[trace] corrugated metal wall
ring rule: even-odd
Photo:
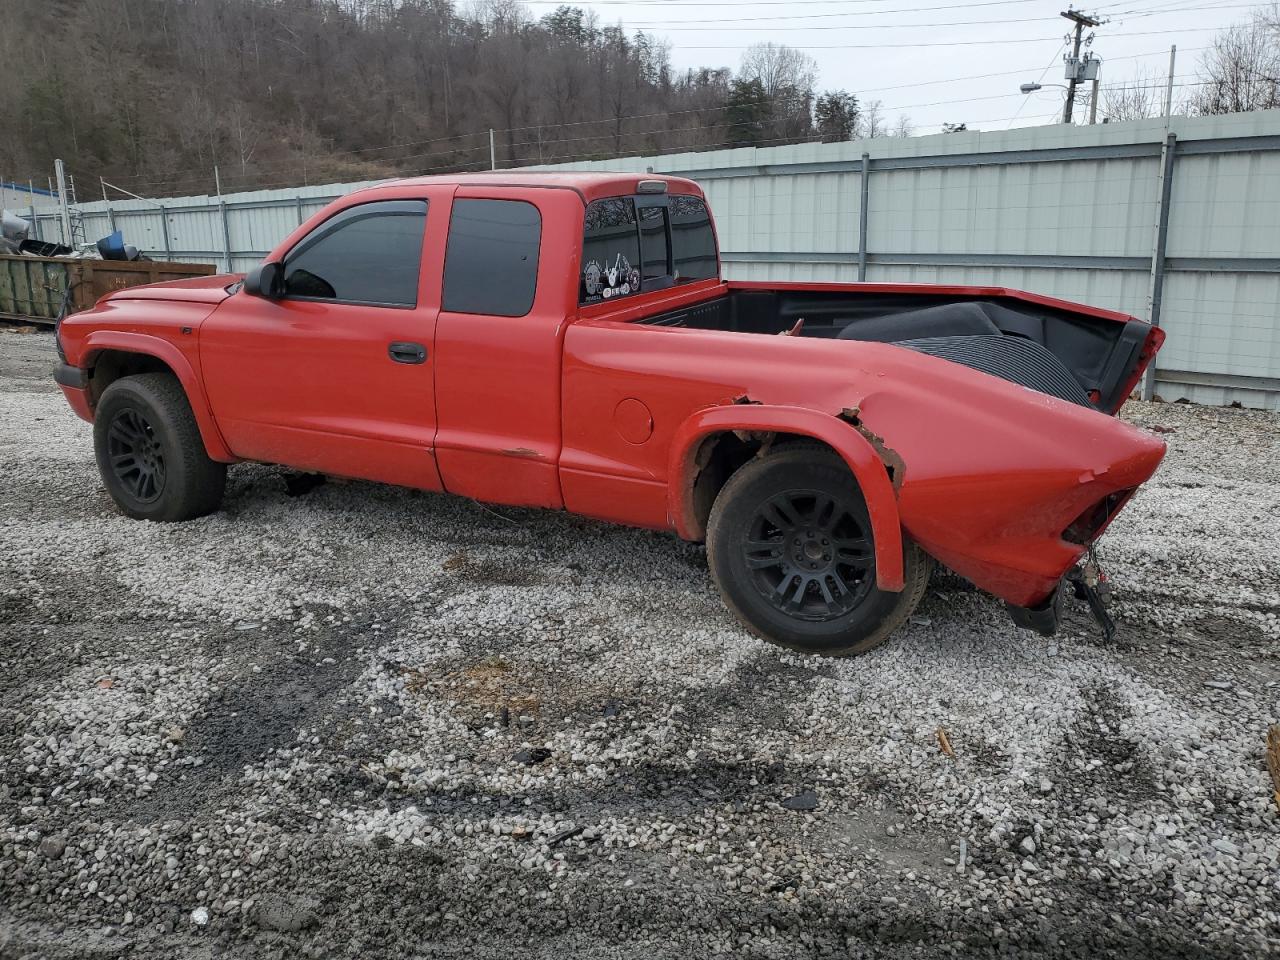
[[[1154,272],[1164,287],[1159,320],[1169,333],[1155,389],[1167,398],[1280,406],[1280,110],[1220,117],[1162,119],[1086,127],[1054,125],[1016,130],[631,158],[572,165],[578,168],[685,174],[703,183],[714,208],[727,277],[743,279],[940,282],[1016,287],[1148,317]],[[151,256],[214,262],[245,270],[329,198],[367,184],[345,184],[227,195],[225,219],[215,197],[164,200],[165,210],[141,201],[82,205],[86,237],[103,236],[114,223]],[[1167,245],[1153,272],[1163,190],[1161,148],[1169,132],[1173,137],[1168,172]],[[45,236],[58,236],[54,218],[41,217]]]

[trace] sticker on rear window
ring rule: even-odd
[[[638,292],[640,288],[640,278],[638,270],[634,269],[626,257],[619,252],[610,263],[607,259],[604,264],[594,260],[588,261],[583,271],[583,282],[586,295],[593,298],[598,296],[606,299]]]

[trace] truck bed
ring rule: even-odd
[[[995,288],[948,292],[948,288],[929,287],[918,291],[847,285],[728,284],[720,296],[645,319],[644,323],[765,335],[783,334],[802,322],[800,337],[891,343],[956,362],[1063,399],[1108,412],[1117,411],[1133,386],[1133,376],[1152,328],[1134,318]]]

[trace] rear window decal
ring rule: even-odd
[[[589,260],[583,270],[583,281],[586,294],[590,297],[599,296],[606,299],[638,292],[640,288],[640,275],[624,254],[618,253],[610,264],[607,260],[604,265],[595,260]]]

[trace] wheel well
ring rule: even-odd
[[[104,350],[95,356],[90,374],[89,385],[91,404],[96,406],[102,394],[110,384],[123,377],[146,373],[167,373],[176,377],[174,371],[163,361],[151,355],[119,350]]]
[[[700,535],[704,534],[713,505],[720,491],[735,471],[755,457],[764,456],[782,447],[801,443],[839,455],[830,445],[807,435],[776,432],[723,431],[707,435],[701,442],[693,457],[695,475],[692,482],[693,527]]]

